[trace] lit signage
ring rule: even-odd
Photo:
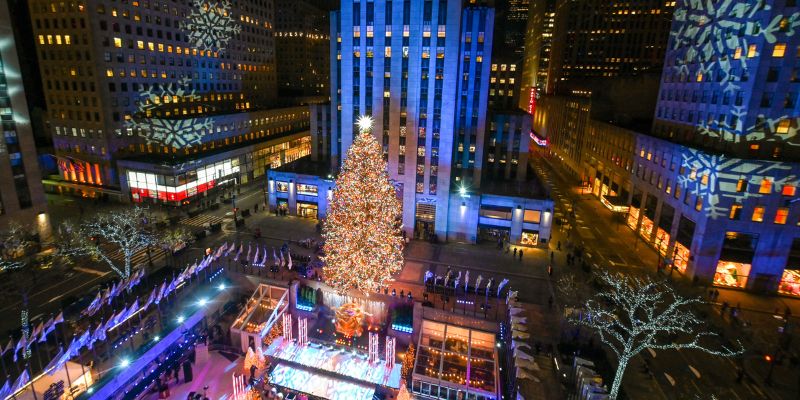
[[[549,140],[546,138],[541,138],[536,135],[532,130],[530,133],[530,137],[538,146],[543,147],[547,147],[549,144]]]

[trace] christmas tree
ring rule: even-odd
[[[324,225],[325,281],[340,294],[352,289],[368,294],[401,269],[403,261],[402,250],[403,246],[398,219],[402,208],[394,187],[389,181],[381,147],[371,133],[371,117],[361,117],[358,124],[360,132],[350,147],[342,165],[330,203],[328,215]]]

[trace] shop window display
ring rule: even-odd
[[[538,239],[539,235],[538,232],[535,232],[523,231],[521,237],[521,245],[530,246],[536,246],[538,243]]]
[[[689,249],[677,241],[675,244],[674,259],[674,264],[677,269],[680,273],[685,273],[687,267],[690,254]]]
[[[657,249],[662,256],[666,256],[670,241],[670,237],[669,233],[661,228],[658,228],[656,233],[655,244]]]
[[[778,292],[784,294],[796,296],[800,296],[800,270],[796,269],[786,269],[784,272],[778,288]]]
[[[714,278],[714,284],[723,286],[727,286],[743,288],[746,286],[747,281],[751,267],[751,264],[747,264],[725,261],[720,260]]]
[[[634,230],[636,229],[638,221],[639,215],[639,209],[632,206],[631,205],[629,212],[627,223],[630,228]]]
[[[649,217],[643,216],[642,221],[640,229],[640,234],[645,240],[649,240],[650,237],[653,230],[653,225],[654,227],[653,221],[648,218]]]

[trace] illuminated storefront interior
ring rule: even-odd
[[[744,288],[747,282],[751,268],[751,264],[746,264],[735,262],[719,260],[714,278],[714,284],[724,286]]]
[[[652,220],[646,216],[643,215],[641,225],[639,232],[642,238],[643,238],[647,241],[650,237],[652,233],[654,224]]]
[[[497,398],[496,365],[495,334],[427,320],[423,320],[412,380],[412,392],[422,395],[427,398],[488,400]]]
[[[679,242],[675,242],[675,247],[673,261],[675,267],[680,273],[685,273],[690,255],[690,250]]]
[[[782,294],[786,294],[796,296],[800,296],[800,269],[790,269],[786,268],[783,273],[782,278],[778,287],[778,292]]]
[[[318,214],[318,205],[309,203],[297,202],[297,215],[301,217],[310,218],[316,219]]]
[[[668,232],[663,229],[659,227],[656,233],[655,244],[657,249],[662,256],[666,256],[669,245],[670,240],[670,236]]]
[[[235,158],[192,170],[173,176],[128,170],[127,172],[128,184],[130,188],[133,201],[140,202],[147,198],[156,199],[169,202],[180,201],[195,196],[229,180],[240,171],[238,158]]]
[[[521,245],[530,246],[535,246],[538,244],[539,234],[538,232],[523,230],[521,236]]]
[[[627,218],[627,223],[630,228],[634,230],[638,227],[637,226],[639,215],[639,208],[638,208],[631,206],[629,210],[628,219]]]

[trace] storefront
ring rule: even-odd
[[[496,242],[499,240],[507,240],[510,235],[510,229],[508,228],[484,225],[479,225],[478,230],[478,234],[479,240],[486,241],[491,241]],[[537,244],[538,242],[538,234],[537,236]]]
[[[639,218],[640,212],[639,213],[639,208],[632,206],[629,209],[628,217],[627,220],[627,224],[632,230],[636,230]]]
[[[759,234],[752,234],[737,232],[726,232],[714,277],[714,284],[724,286],[745,288],[752,268],[752,263],[759,238]]]
[[[800,267],[794,267],[790,270],[788,266],[784,271],[782,277],[778,287],[778,292],[782,294],[790,295],[795,296],[800,296]]]
[[[714,278],[714,284],[716,285],[742,288],[746,287],[747,280],[751,269],[751,264],[747,264],[729,261],[724,261],[720,260],[718,263]]]
[[[523,230],[522,232],[520,244],[524,246],[534,246],[538,245],[539,233],[538,231]]]
[[[685,273],[690,255],[690,250],[686,246],[679,242],[675,242],[675,247],[673,261],[675,268],[681,273]]]
[[[306,202],[302,202],[298,201],[297,204],[297,215],[300,217],[316,219],[318,215],[318,205],[315,203]]]
[[[640,236],[648,243],[653,231],[653,221],[646,216],[642,217],[641,225],[639,231]]]
[[[197,169],[185,171],[176,175],[170,175],[127,170],[127,183],[130,189],[132,200],[137,203],[146,201],[148,199],[157,200],[164,203],[178,205],[185,199],[193,197],[205,192],[219,185],[235,182],[240,171],[238,158],[219,162]]]

